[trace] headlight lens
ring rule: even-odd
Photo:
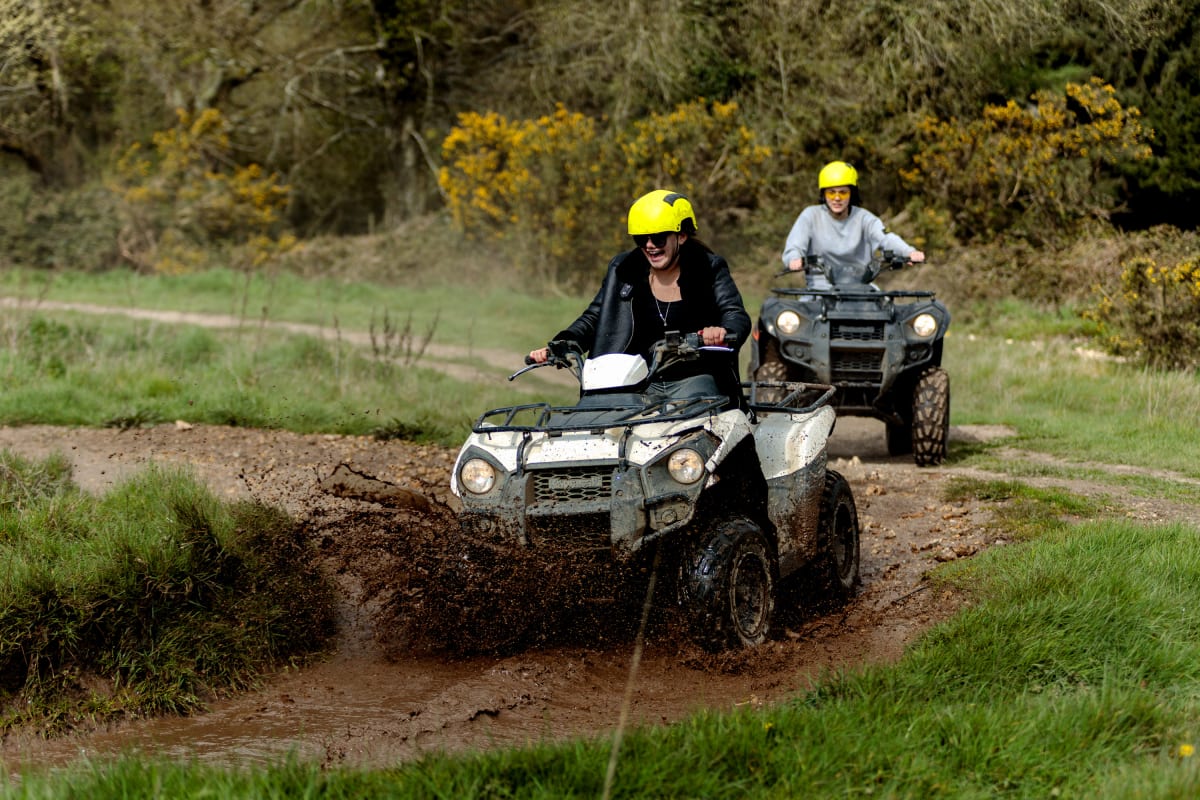
[[[681,448],[671,453],[668,459],[668,470],[673,479],[682,484],[693,484],[704,475],[704,459],[698,451],[688,448]]]
[[[475,494],[484,494],[488,492],[496,485],[496,470],[492,465],[483,459],[473,458],[464,463],[459,474],[460,482],[464,488]]]
[[[801,322],[800,316],[796,312],[789,310],[785,310],[778,315],[776,319],[776,325],[778,330],[782,333],[789,335],[793,334],[799,329]]]
[[[920,337],[925,338],[932,336],[936,332],[938,325],[936,318],[932,315],[928,313],[922,313],[913,319],[912,324],[913,331]]]

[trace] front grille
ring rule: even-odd
[[[534,503],[538,505],[583,502],[591,502],[607,499],[611,494],[613,471],[611,467],[572,467],[557,469],[536,471],[532,473],[533,481]]]
[[[543,552],[577,556],[587,553],[607,552],[610,545],[610,517],[605,514],[585,514],[568,516],[530,517],[528,531],[531,546]]]
[[[878,382],[882,380],[882,354],[878,351],[836,351],[831,353],[833,382]]]
[[[868,342],[883,341],[885,337],[885,327],[883,322],[857,322],[831,321],[831,341],[847,341]]]

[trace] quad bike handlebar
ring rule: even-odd
[[[699,332],[686,333],[667,331],[662,339],[651,348],[652,362],[649,366],[649,374],[652,376],[671,365],[696,358],[703,352],[715,352],[734,353],[738,335],[726,332],[723,345],[705,345]],[[582,349],[578,343],[572,340],[554,340],[547,343],[549,354],[546,362],[536,362],[526,354],[524,361],[527,366],[508,377],[510,381],[531,370],[551,366],[561,369],[569,369],[578,379],[582,373],[582,366],[585,360]]]
[[[899,270],[914,264],[907,256],[900,256],[888,249],[872,259],[867,266],[867,271],[862,281],[863,284],[869,284],[884,271],[891,270]],[[822,255],[810,253],[802,258],[804,265],[802,269],[794,270],[785,267],[773,276],[777,278],[788,275],[798,274],[808,274],[810,269],[821,273],[828,279],[831,285],[837,285],[833,279],[832,270],[826,263]],[[924,264],[929,262],[920,262]]]

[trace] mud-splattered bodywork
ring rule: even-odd
[[[825,443],[834,423],[834,412],[824,403],[801,409],[755,407],[756,411],[726,410],[723,399],[695,398],[685,403],[641,410],[619,409],[554,408],[538,405],[499,409],[481,417],[458,455],[451,489],[463,500],[463,527],[476,538],[567,550],[609,549],[616,558],[625,559],[660,537],[702,527],[711,515],[739,511],[760,521],[776,540],[781,574],[788,574],[816,556],[819,507],[825,472]],[[475,459],[486,462],[497,478],[486,493],[466,489],[461,478],[462,469]],[[694,450],[703,466],[679,481],[668,467],[673,454]],[[750,497],[754,492],[744,473],[761,465],[766,497]],[[742,454],[757,451],[757,463],[747,463]],[[522,416],[534,419],[526,425],[518,422]]]
[[[835,424],[835,412],[827,405],[813,411],[799,414],[781,411],[757,414],[759,420],[753,433],[768,492],[767,502],[768,514],[777,531],[780,574],[786,575],[812,560],[819,553],[818,530],[821,497],[826,473],[826,442]]]

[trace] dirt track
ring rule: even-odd
[[[264,762],[288,750],[329,763],[382,764],[412,757],[431,748],[473,748],[610,732],[620,720],[637,620],[602,642],[579,635],[555,646],[504,657],[462,659],[400,652],[388,646],[374,589],[405,571],[404,542],[436,534],[446,519],[436,502],[450,502],[447,489],[452,450],[352,437],[295,435],[286,432],[171,425],[128,431],[36,427],[0,429],[0,446],[33,458],[59,450],[72,458],[78,483],[98,492],[148,463],[189,464],[222,496],[249,496],[283,507],[307,521],[343,591],[342,630],[336,653],[313,667],[275,677],[259,692],[214,703],[209,712],[190,718],[131,722],[112,730],[45,742],[7,742],[1,754],[7,763],[59,764],[81,755],[95,757],[132,747],[164,755],[238,763]],[[886,456],[880,422],[844,418],[830,443],[831,465],[851,480],[863,525],[863,589],[852,605],[829,616],[792,614],[778,640],[754,652],[713,656],[652,628],[635,682],[628,719],[635,725],[671,722],[701,708],[728,710],[779,701],[795,695],[823,672],[897,658],[913,637],[950,612],[956,601],[929,589],[921,576],[939,561],[966,557],[997,542],[984,526],[987,514],[972,504],[946,504],[938,500],[953,468],[917,470],[910,461]],[[394,485],[371,495],[346,484],[347,466]],[[997,433],[986,429],[953,429],[952,442]],[[431,509],[414,508],[404,486],[436,501]]]

